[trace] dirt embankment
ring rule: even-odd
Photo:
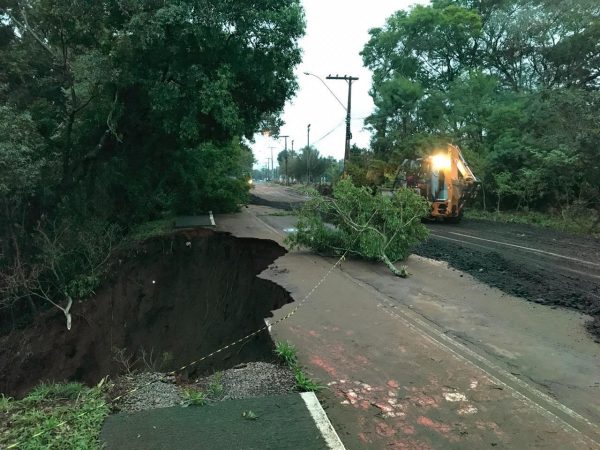
[[[182,232],[150,240],[130,250],[114,263],[110,279],[92,298],[73,306],[73,328],[67,332],[62,312],[49,311],[24,330],[18,330],[0,338],[0,392],[12,396],[21,396],[41,381],[80,380],[92,384],[107,375],[117,375],[125,371],[124,359],[135,368],[145,365],[160,365],[157,369],[170,371],[189,363],[263,326],[265,317],[270,317],[272,311],[292,301],[288,293],[274,283],[256,276],[286,251],[274,242],[255,239],[238,239],[226,234],[207,231]],[[254,337],[188,369],[187,375],[231,367],[242,362],[272,359],[273,344],[267,332]]]

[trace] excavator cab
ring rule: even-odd
[[[400,177],[396,180],[405,187],[413,189],[426,198],[431,204],[430,219],[453,222],[459,222],[462,217],[465,203],[475,197],[477,193],[479,182],[466,162],[459,148],[449,143],[446,148],[436,150],[429,156],[415,160],[405,160],[401,166]]]

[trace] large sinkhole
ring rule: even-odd
[[[19,397],[42,381],[78,380],[89,384],[97,382],[106,375],[116,376],[129,369],[159,366],[162,371],[174,370],[208,354],[264,326],[264,318],[272,316],[271,312],[292,301],[287,291],[275,284],[256,276],[286,251],[273,241],[234,237],[206,230],[195,230],[149,240],[120,255],[113,265],[109,279],[93,298],[74,305],[72,330],[67,331],[64,316],[60,311],[49,311],[29,327],[0,338],[0,393]],[[183,375],[190,376],[231,367],[242,362],[273,359],[273,344],[267,331],[261,333],[187,369]]]

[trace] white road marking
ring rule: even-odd
[[[346,450],[343,444],[328,418],[319,401],[313,392],[306,392],[300,394],[304,401],[316,425],[326,442],[329,449],[336,450]]]
[[[600,263],[596,263],[555,253],[533,248],[494,240],[482,238],[471,235],[461,233],[453,232],[448,233],[459,236],[483,241],[512,247],[517,248],[524,250],[541,254],[545,254],[551,256],[564,259],[598,267],[600,267]]]

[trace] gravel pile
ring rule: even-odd
[[[137,390],[128,394],[115,405],[120,411],[127,412],[131,412],[161,408],[174,406],[182,404],[183,398],[180,387],[175,384],[175,378],[159,373],[140,373],[124,377],[117,381],[118,384],[122,384],[122,388],[126,391]]]
[[[295,379],[293,374],[289,368],[280,365],[263,362],[253,362],[242,364],[223,372],[221,380],[223,387],[223,399],[236,399],[274,395],[278,395],[290,393],[295,391]]]
[[[197,379],[194,383],[180,386],[176,383],[175,377],[159,373],[138,373],[124,376],[116,381],[116,391],[110,397],[115,397],[122,393],[126,393],[124,397],[116,402],[113,406],[116,410],[124,412],[132,412],[183,405],[187,398],[185,390],[201,391],[205,395],[208,402],[285,394],[295,392],[295,378],[290,369],[285,366],[263,362],[252,362],[242,364],[230,369]]]

